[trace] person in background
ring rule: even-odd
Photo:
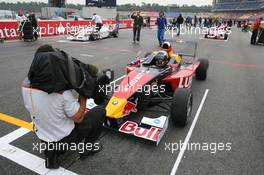
[[[194,17],[194,27],[198,26],[197,25],[198,19],[196,15]]]
[[[222,25],[223,21],[223,18],[220,17],[219,20],[219,25]]]
[[[260,28],[261,22],[263,19],[264,18],[260,18],[256,20],[253,26],[253,29],[251,39],[251,44],[254,45],[256,44],[256,41],[259,29]]]
[[[202,19],[203,18],[199,17],[199,27],[202,27]]]
[[[220,26],[221,24],[220,23],[220,19],[219,18],[215,18],[215,22],[214,22],[216,27]]]
[[[18,32],[19,36],[18,36],[20,40],[22,39],[23,27],[24,23],[26,19],[27,18],[23,15],[22,11],[19,11],[17,16],[18,26]]]
[[[208,27],[208,21],[206,17],[204,19],[204,24],[203,25],[204,27]]]
[[[213,24],[213,18],[211,17],[209,17],[208,22],[208,27],[211,28]]]
[[[141,16],[141,12],[139,11],[137,12],[133,12],[133,15],[132,13],[131,17],[134,21],[133,26],[133,43],[140,42],[140,35],[141,29],[143,25],[143,17]]]
[[[118,33],[120,26],[120,14],[118,12],[115,19],[116,21],[116,27]]]
[[[228,23],[228,27],[232,27],[233,24],[232,19],[229,19]]]
[[[185,20],[185,24],[187,28],[189,25],[189,16],[187,16]],[[176,25],[177,23],[177,17],[176,19]]]
[[[38,38],[38,31],[37,33],[38,29],[38,23],[34,13],[30,13],[29,17],[28,18],[29,20],[32,24],[33,30],[33,34],[36,41]]]
[[[177,25],[178,31],[177,36],[181,35],[180,34],[181,26],[183,24],[184,20],[182,16],[182,14],[180,14],[177,19]]]
[[[96,24],[96,28],[99,32],[100,31],[103,25],[101,17],[95,13],[94,12],[92,19],[93,22],[94,20]]]
[[[174,29],[175,28],[177,24],[177,18],[175,16],[172,21],[172,25]]]
[[[167,24],[167,19],[166,19],[163,11],[162,10],[159,14],[159,17],[157,19],[157,24],[158,28],[157,35],[159,43],[159,46],[161,46],[164,41],[164,38],[165,28]]]
[[[151,19],[148,15],[147,20],[147,27],[149,27],[150,29],[151,24],[150,26]]]

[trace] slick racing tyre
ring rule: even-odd
[[[118,38],[119,36],[119,35],[118,31],[114,31],[112,34],[112,35],[114,38]]]
[[[206,80],[207,76],[207,71],[209,67],[209,61],[206,59],[199,59],[198,61],[200,62],[199,67],[198,65],[198,69],[197,67],[195,74],[196,72],[196,79],[199,80]]]
[[[191,116],[193,98],[192,94],[191,89],[187,88],[178,88],[180,89],[176,89],[173,96],[171,108],[170,115],[172,122],[175,126],[186,126]]]
[[[224,40],[227,40],[228,39],[228,35],[226,33],[224,36]]]
[[[95,36],[94,35],[90,35],[89,40],[91,41],[95,41]]]

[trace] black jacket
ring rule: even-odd
[[[40,52],[35,54],[32,64],[28,73],[28,78],[31,84],[31,88],[36,88],[48,93],[59,92],[71,89],[75,89],[78,93],[87,98],[92,96],[96,83],[98,69],[91,65],[85,64],[74,58],[68,56],[64,51],[57,50],[53,52]],[[71,64],[73,66],[68,66]]]
[[[177,19],[177,24],[183,24],[184,20],[182,16],[179,16]]]
[[[137,16],[131,15],[131,18],[134,19],[134,25],[133,23],[134,27],[138,26],[136,27],[142,27],[143,23],[143,17],[141,16]]]
[[[66,90],[72,89],[72,86],[70,85],[70,81],[68,77],[68,70],[67,61],[64,56],[61,52],[43,52],[39,53],[36,53],[32,63],[28,74],[28,79],[30,80],[32,88],[36,88],[48,93],[58,92]]]
[[[32,23],[32,27],[36,29],[38,27],[38,23],[36,18],[35,15],[30,15],[28,18],[31,23]]]

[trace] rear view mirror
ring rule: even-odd
[[[110,69],[106,69],[102,71],[104,76],[105,74],[109,79],[111,81],[115,80],[114,79],[114,71]]]

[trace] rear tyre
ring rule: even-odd
[[[209,61],[206,59],[200,59],[198,60],[200,63],[197,69],[196,70],[196,79],[199,80],[206,80],[207,76],[207,71],[209,67]]]
[[[91,41],[95,41],[95,39],[94,35],[90,35],[89,40]]]
[[[175,91],[174,94],[172,101],[171,109],[170,114],[172,122],[175,126],[185,126],[187,125],[191,115],[193,99],[192,93],[190,89],[188,88],[180,88]]]
[[[208,38],[208,34],[205,34],[205,38]]]
[[[226,33],[224,36],[225,41],[226,40],[228,39],[228,35]]]
[[[114,38],[118,38],[119,36],[119,35],[118,31],[114,31],[112,34],[112,35]]]

